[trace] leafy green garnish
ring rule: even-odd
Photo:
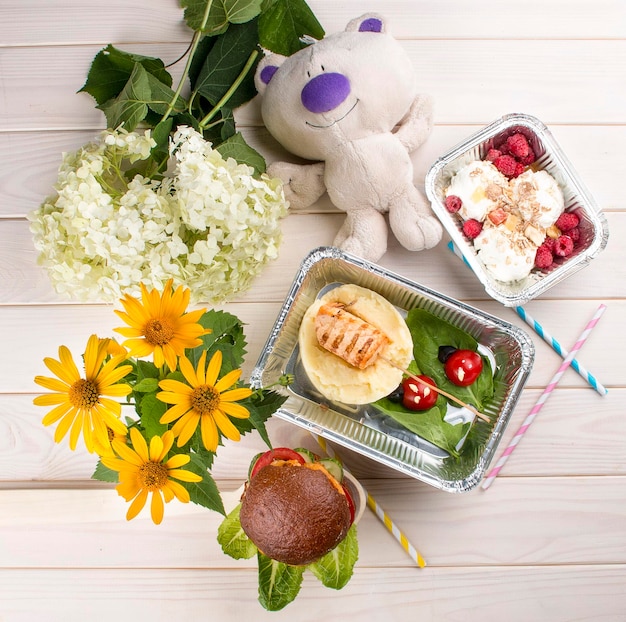
[[[283,608],[294,600],[300,590],[305,570],[305,566],[291,566],[274,560],[259,552],[257,552],[259,588],[259,601],[264,608],[269,611],[276,611]]]
[[[247,536],[243,530],[240,523],[240,514],[241,504],[238,504],[226,517],[218,528],[218,534],[217,539],[224,553],[235,559],[249,559],[257,552],[257,548]]]
[[[344,540],[334,549],[317,561],[307,566],[322,583],[326,587],[338,590],[343,588],[349,581],[353,574],[354,566],[358,558],[358,550],[357,529],[354,523],[350,528]]]
[[[433,379],[439,388],[448,392],[458,399],[483,411],[487,402],[493,395],[494,391],[492,370],[488,359],[482,355],[483,369],[480,375],[474,383],[466,387],[457,386],[448,379],[445,373],[444,367],[437,358],[439,346],[448,345],[461,349],[477,350],[478,343],[471,335],[447,322],[422,309],[411,309],[408,314],[406,321],[412,337],[414,346],[413,351],[415,361],[422,372]]]

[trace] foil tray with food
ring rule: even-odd
[[[251,376],[251,383],[257,387],[291,380],[282,390],[289,397],[276,415],[338,444],[442,490],[460,492],[474,488],[484,476],[532,368],[535,347],[526,332],[508,323],[333,247],[315,249],[304,259]]]

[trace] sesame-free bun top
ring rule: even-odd
[[[299,343],[301,360],[310,381],[319,392],[329,400],[346,404],[364,404],[373,402],[387,395],[399,385],[402,379],[402,372],[379,357],[375,362],[362,370],[351,365],[338,356],[328,351],[319,344],[315,330],[315,318],[322,304],[333,302],[340,302],[348,305],[351,313],[382,331],[390,341],[382,355],[404,369],[408,366],[412,358],[412,339],[405,321],[396,308],[382,296],[371,290],[352,284],[345,284],[332,289],[316,300],[304,314],[299,333]]]
[[[346,536],[351,524],[351,513],[345,494],[339,492],[324,469],[286,463],[278,465],[272,464],[262,468],[252,477],[245,490],[240,511],[241,528],[263,554],[277,561],[292,565],[307,565],[317,560],[337,546]]]

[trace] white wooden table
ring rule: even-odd
[[[548,125],[607,216],[611,234],[607,249],[587,268],[526,306],[567,348],[602,301],[609,308],[579,357],[610,390],[601,397],[570,369],[491,489],[459,495],[446,494],[353,455],[352,469],[423,553],[428,567],[420,571],[369,511],[359,525],[360,556],[351,584],[335,594],[308,577],[296,602],[272,615],[258,605],[255,561],[237,562],[223,555],[214,538],[220,516],[193,505],[168,505],[163,525],[155,527],[146,515],[126,523],[126,503],[107,485],[92,481],[93,456],[53,443],[51,430],[41,426],[42,409],[34,406],[34,375],[44,373],[43,356],[54,356],[61,342],[78,353],[92,332],[107,336],[117,323],[109,305],[62,302],[37,264],[25,216],[50,192],[62,152],[79,147],[104,126],[104,119],[87,94],[77,94],[94,54],[107,44],[172,60],[185,50],[189,36],[176,0],[1,0],[0,5],[0,505],[0,621],[5,622],[59,622],[212,619],[324,620],[333,616],[367,620],[617,621],[626,619],[626,263],[622,241],[626,236],[626,192],[619,187],[626,168],[626,4],[621,0],[529,0],[523,3],[451,0],[310,0],[310,5],[328,33],[343,29],[348,20],[372,9],[384,13],[414,61],[422,87],[435,98],[436,124],[430,140],[414,157],[418,185],[436,157],[480,127],[509,112],[533,113]],[[315,246],[330,244],[343,218],[325,198],[307,214],[291,214],[284,222],[285,241],[280,255],[248,293],[227,307],[248,324],[249,355],[246,372],[253,366],[301,259]],[[441,244],[433,250],[411,255],[392,242],[381,264],[413,280],[525,327],[513,311],[488,298],[470,272]],[[498,455],[560,364],[560,358],[535,335],[537,360]],[[256,434],[221,449],[213,472],[224,491],[238,487],[251,457],[264,447]],[[255,102],[238,115],[245,136],[271,160],[278,151],[262,125]],[[268,425],[274,444],[296,444],[304,432],[275,419]]]

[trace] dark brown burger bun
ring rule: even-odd
[[[263,554],[277,561],[292,565],[307,565],[317,560],[333,549],[345,538],[351,523],[350,511],[346,497],[335,488],[325,473],[317,469],[285,463],[279,466],[269,465],[259,470],[250,481],[243,496],[240,517],[241,526],[245,533]]]

